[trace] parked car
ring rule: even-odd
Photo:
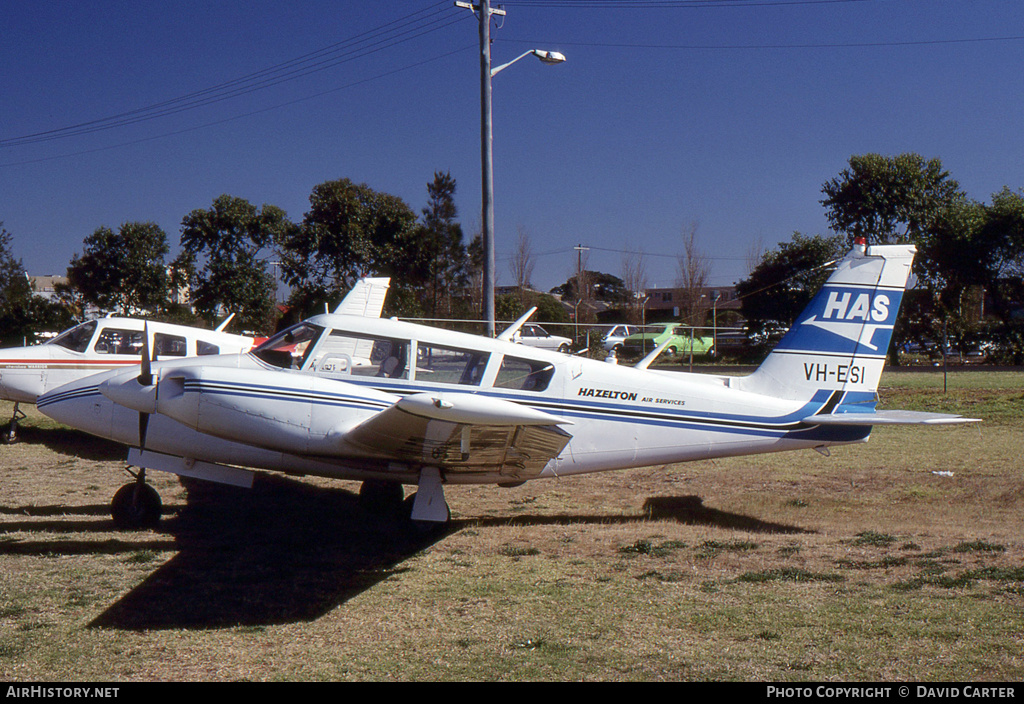
[[[672,323],[662,325],[656,329],[649,327],[648,331],[629,336],[624,341],[622,347],[623,356],[634,357],[642,357],[654,350],[665,341],[670,340],[664,352],[671,357],[689,356],[691,351],[691,338],[693,355],[714,355],[714,342],[713,337],[691,336],[692,328]]]
[[[570,338],[550,334],[542,326],[535,324],[525,324],[512,337],[513,342],[544,349],[554,350],[567,353],[571,350],[572,342]]]
[[[620,324],[614,326],[607,331],[604,338],[603,347],[606,352],[619,351],[625,339],[630,336],[641,332],[640,326]]]

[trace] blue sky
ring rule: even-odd
[[[589,247],[589,268],[620,275],[624,252],[643,251],[650,286],[675,285],[683,232],[695,226],[699,245],[712,261],[711,283],[729,285],[746,275],[751,251],[788,240],[794,231],[828,234],[820,186],[841,172],[852,154],[913,152],[939,158],[970,197],[987,202],[1001,187],[1024,188],[1024,3],[1014,0],[522,0],[505,2],[506,15],[492,31],[495,65],[535,48],[561,51],[568,62],[550,68],[528,57],[494,77],[495,218],[498,284],[511,283],[507,258],[521,230],[529,236],[535,256],[534,284],[545,290],[569,278],[579,244]],[[224,193],[282,207],[295,222],[302,219],[313,186],[343,176],[400,197],[419,213],[434,171],[448,171],[457,179],[459,216],[468,237],[480,228],[479,70],[476,20],[449,0],[247,2],[37,2],[4,4],[4,41],[0,46],[0,220],[13,236],[14,252],[31,274],[61,274],[95,228],[141,219],[162,225],[176,253],[182,216]],[[175,100],[321,51],[319,71],[297,71],[286,81],[268,71],[260,88],[185,110]],[[99,120],[127,113],[130,124],[98,130]],[[165,103],[167,115],[137,111]],[[88,128],[68,137],[61,130],[78,125]]]

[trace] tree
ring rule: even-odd
[[[696,240],[697,226],[695,222],[683,231],[683,254],[679,257],[680,279],[680,286],[683,296],[681,311],[682,320],[692,326],[703,326],[710,305],[703,295],[710,273],[710,261],[700,249]]]
[[[510,268],[513,279],[518,290],[520,301],[525,300],[525,290],[530,287],[534,264],[531,244],[529,235],[523,228],[519,228],[517,242],[510,261]]]
[[[435,172],[433,181],[427,184],[429,203],[422,211],[423,219],[421,235],[415,239],[422,251],[421,261],[425,264],[423,277],[429,296],[428,311],[431,317],[448,317],[453,313],[453,302],[468,284],[467,254],[461,226],[455,219],[458,213],[454,198],[456,190],[456,180],[448,173]]]
[[[375,191],[365,184],[356,184],[347,178],[320,184],[314,188],[310,198],[310,208],[299,227],[287,230],[278,240],[282,278],[294,288],[293,303],[308,311],[325,302],[338,300],[363,276],[395,276],[394,287],[399,288],[405,285],[401,276],[407,269],[418,269],[421,264],[413,259],[422,251],[413,245],[416,232],[416,215],[400,198]]]
[[[188,282],[192,303],[200,315],[210,320],[218,314],[221,307],[237,314],[236,322],[243,329],[267,330],[274,310],[276,283],[261,255],[274,242],[284,239],[288,231],[294,228],[282,209],[266,204],[259,209],[244,199],[221,194],[213,203],[211,208],[194,210],[183,218],[181,240],[182,253],[175,262],[175,270]]]
[[[626,297],[624,304],[627,322],[641,324],[645,322],[644,309],[646,301],[647,275],[643,252],[624,254],[622,262],[622,282]]]
[[[0,340],[4,345],[21,344],[23,339],[32,333],[31,320],[27,310],[28,304],[33,295],[29,282],[20,260],[15,259],[11,251],[12,235],[0,224]]]
[[[940,159],[927,160],[916,154],[908,153],[893,157],[870,154],[850,157],[849,167],[823,185],[822,192],[826,197],[820,202],[826,207],[826,215],[833,231],[847,235],[851,243],[856,238],[863,237],[871,244],[921,241],[941,211],[964,198],[959,186],[943,168]]]
[[[84,240],[83,254],[75,255],[67,270],[70,285],[79,292],[85,301],[102,309],[115,310],[125,315],[137,314],[145,310],[160,307],[166,300],[168,278],[164,262],[168,249],[166,233],[153,222],[128,222],[121,225],[116,233],[107,227],[100,227]]]

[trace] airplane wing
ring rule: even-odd
[[[813,415],[801,420],[805,423],[821,425],[842,426],[894,425],[921,425],[955,424],[980,421],[980,419],[968,418],[959,415],[898,410],[863,412]]]
[[[468,394],[419,393],[402,398],[392,406],[344,433],[344,440],[365,450],[393,455],[398,460],[434,464],[450,472],[468,473],[497,471],[515,481],[530,479],[538,476],[549,460],[557,456],[572,437],[558,426],[571,422],[509,401]]]
[[[340,314],[355,315],[365,317],[380,317],[390,282],[390,277],[368,278],[360,279],[336,308],[333,313]]]

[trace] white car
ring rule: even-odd
[[[625,338],[632,335],[642,332],[639,326],[620,324],[616,325],[609,329],[604,339],[603,347],[606,352],[619,351]]]
[[[568,353],[571,349],[573,341],[569,338],[550,334],[542,326],[535,324],[525,324],[512,336],[514,342],[533,347]]]

